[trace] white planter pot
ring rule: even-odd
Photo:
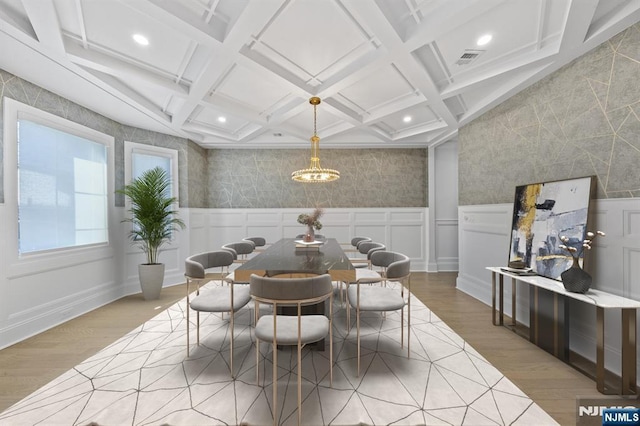
[[[140,283],[144,299],[147,300],[151,300],[158,299],[163,285],[165,266],[164,264],[140,264],[138,267]]]

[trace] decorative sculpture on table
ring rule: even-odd
[[[560,236],[560,240],[564,243],[558,246],[569,252],[572,258],[572,266],[560,274],[561,278],[566,290],[571,292],[582,293],[586,293],[590,287],[592,282],[592,276],[583,270],[579,261],[585,249],[591,250],[591,245],[594,239],[599,235],[604,237],[605,233],[601,231],[596,231],[596,233],[591,232],[587,232],[587,238],[581,241],[574,240],[564,235]]]
[[[315,241],[315,230],[319,230],[322,229],[322,223],[318,220],[323,214],[324,212],[322,208],[316,207],[312,213],[313,214],[300,214],[297,219],[297,222],[307,226],[307,231],[303,239],[306,242],[311,242]]]

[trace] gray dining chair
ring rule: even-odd
[[[201,285],[214,278],[224,276],[226,268],[233,263],[233,256],[231,252],[222,250],[197,254],[189,257],[185,261],[185,276],[187,284],[186,312],[187,334],[187,356],[189,356],[190,340],[189,332],[190,324],[189,312],[193,309],[197,314],[197,344],[200,344],[200,312],[219,313],[229,312],[230,340],[230,371],[233,378],[234,317],[235,312],[247,305],[250,300],[250,291],[247,285],[242,286],[230,285],[221,287],[205,288],[201,290]],[[189,286],[192,282],[196,284],[195,297],[191,297]]]
[[[349,243],[341,243],[342,246],[344,246],[344,251],[347,252],[358,252],[357,248],[359,243],[365,241],[372,241],[372,239],[368,237],[360,236],[356,236],[351,239]]]
[[[371,256],[371,264],[383,269],[382,273],[386,286],[371,286],[372,280],[365,278],[356,281],[355,285],[349,285],[347,291],[347,297],[349,305],[356,310],[357,348],[357,371],[358,377],[360,372],[361,344],[361,312],[368,311],[386,312],[400,310],[401,314],[400,324],[401,334],[401,347],[404,347],[404,307],[407,306],[407,357],[410,357],[410,304],[411,296],[410,273],[410,258],[404,254],[388,251],[376,251]],[[350,330],[349,308],[347,314],[347,323]]]
[[[376,251],[381,250],[385,250],[386,246],[382,243],[376,242],[369,240],[362,240],[356,244],[356,250],[364,256],[360,258],[349,258],[355,268],[371,268],[370,258],[372,254]]]
[[[248,255],[254,252],[255,244],[251,241],[241,241],[237,242],[225,244],[220,248],[231,253],[233,257],[233,263],[245,263],[248,259]],[[225,281],[232,283],[241,283],[248,284],[248,281],[241,282],[235,279],[235,271],[231,270],[226,276]]]
[[[277,384],[278,374],[278,345],[297,347],[297,396],[298,424],[301,424],[302,384],[302,362],[301,351],[305,345],[323,340],[328,334],[329,338],[329,367],[330,383],[332,387],[333,345],[332,325],[333,315],[333,288],[330,275],[326,274],[305,278],[287,278],[261,277],[253,274],[250,279],[250,293],[255,302],[256,379],[259,384],[259,365],[260,341],[269,342],[272,346],[272,358],[273,369],[272,373],[274,426],[278,424]],[[324,315],[302,315],[302,306],[319,304],[328,300],[329,312],[328,317]],[[273,313],[259,316],[259,306],[262,302],[273,307]],[[278,314],[279,307],[295,307],[297,315],[288,315]]]
[[[243,241],[248,241],[253,243],[254,245],[254,251],[258,252],[263,251],[267,244],[267,240],[263,237],[255,236],[253,237],[247,237],[243,238]]]
[[[357,244],[358,251],[366,256],[362,258],[351,258],[351,262],[355,269],[355,279],[352,283],[359,281],[366,281],[371,284],[383,281],[383,277],[379,272],[372,269],[370,258],[377,251],[384,250],[387,248],[384,244],[376,242],[363,240]],[[347,286],[351,283],[342,281],[338,283],[338,291],[340,295],[341,304],[344,305],[345,297],[344,298],[345,285]],[[349,319],[349,310],[347,310],[347,319]]]

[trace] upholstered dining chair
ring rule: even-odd
[[[260,341],[268,342],[272,344],[273,369],[272,373],[274,425],[278,424],[277,384],[278,374],[277,345],[297,346],[297,396],[298,424],[301,424],[302,382],[302,362],[301,351],[305,345],[320,341],[329,335],[329,367],[330,385],[332,385],[333,345],[332,325],[333,311],[333,288],[330,275],[326,274],[304,278],[288,278],[262,277],[252,274],[250,281],[251,297],[255,300],[256,381],[259,382],[259,365]],[[329,312],[328,317],[324,315],[302,315],[302,306],[321,303],[328,300],[329,306]],[[259,316],[259,307],[260,303],[270,304],[273,309],[272,313]],[[286,315],[278,314],[278,307],[292,307],[296,308],[296,315]]]
[[[362,258],[356,258],[350,259],[355,269],[356,274],[354,283],[359,281],[362,282],[366,281],[371,284],[383,281],[383,277],[379,272],[372,269],[372,265],[370,259],[374,252],[387,249],[384,244],[376,242],[363,240],[357,244],[358,251],[366,256]],[[340,296],[341,304],[344,304],[344,283],[348,288],[349,282],[339,282],[338,289]],[[350,313],[347,309],[347,320],[349,320]]]
[[[243,238],[243,241],[248,241],[253,243],[254,245],[254,251],[258,252],[263,251],[265,247],[267,244],[266,239],[263,237],[256,236],[252,237],[247,237]]]
[[[347,291],[347,297],[349,305],[354,308],[356,313],[357,345],[357,371],[358,377],[360,372],[361,344],[361,312],[368,311],[386,312],[400,310],[401,314],[400,324],[401,334],[401,347],[404,347],[404,307],[407,306],[407,357],[410,357],[410,303],[411,297],[410,274],[410,258],[402,253],[381,250],[373,253],[370,258],[372,265],[382,268],[382,273],[386,286],[365,285],[372,283],[371,279],[366,278],[356,281],[355,285],[349,285]],[[348,312],[348,327],[350,328],[349,309]],[[405,290],[405,281],[407,286]]]
[[[358,252],[357,248],[359,243],[363,241],[372,241],[372,239],[368,237],[360,236],[356,236],[351,239],[349,243],[341,243],[341,245],[345,247],[342,249],[346,252]]]
[[[385,245],[381,243],[373,241],[368,241],[364,240],[357,243],[356,246],[357,251],[364,256],[360,258],[350,258],[351,262],[355,268],[371,268],[370,258],[375,251],[387,249]]]
[[[244,240],[242,241],[224,244],[221,248],[223,250],[230,251],[234,256],[234,263],[242,263],[246,262],[248,255],[254,252],[256,246],[253,241]]]
[[[197,254],[189,257],[185,261],[185,275],[187,283],[187,356],[189,356],[189,350],[190,346],[189,335],[190,320],[189,316],[190,310],[196,311],[197,319],[197,343],[200,344],[200,312],[221,313],[229,312],[230,340],[230,371],[233,378],[234,313],[250,302],[250,293],[248,285],[236,286],[232,284],[228,286],[200,289],[202,284],[218,276],[223,279],[226,268],[233,263],[233,255],[230,251],[221,250]],[[192,282],[196,284],[195,297],[191,298],[189,287]],[[214,274],[216,268],[220,268],[218,272]]]

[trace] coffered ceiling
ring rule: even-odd
[[[0,0],[0,68],[125,124],[189,138],[206,148],[308,147],[313,128],[313,110],[307,101],[312,95],[321,97],[316,123],[322,147],[426,147],[454,138],[459,127],[536,81],[593,48],[640,19],[640,0]],[[133,34],[141,34],[149,41],[146,46],[134,42]],[[490,43],[477,46],[479,36],[492,35]]]

